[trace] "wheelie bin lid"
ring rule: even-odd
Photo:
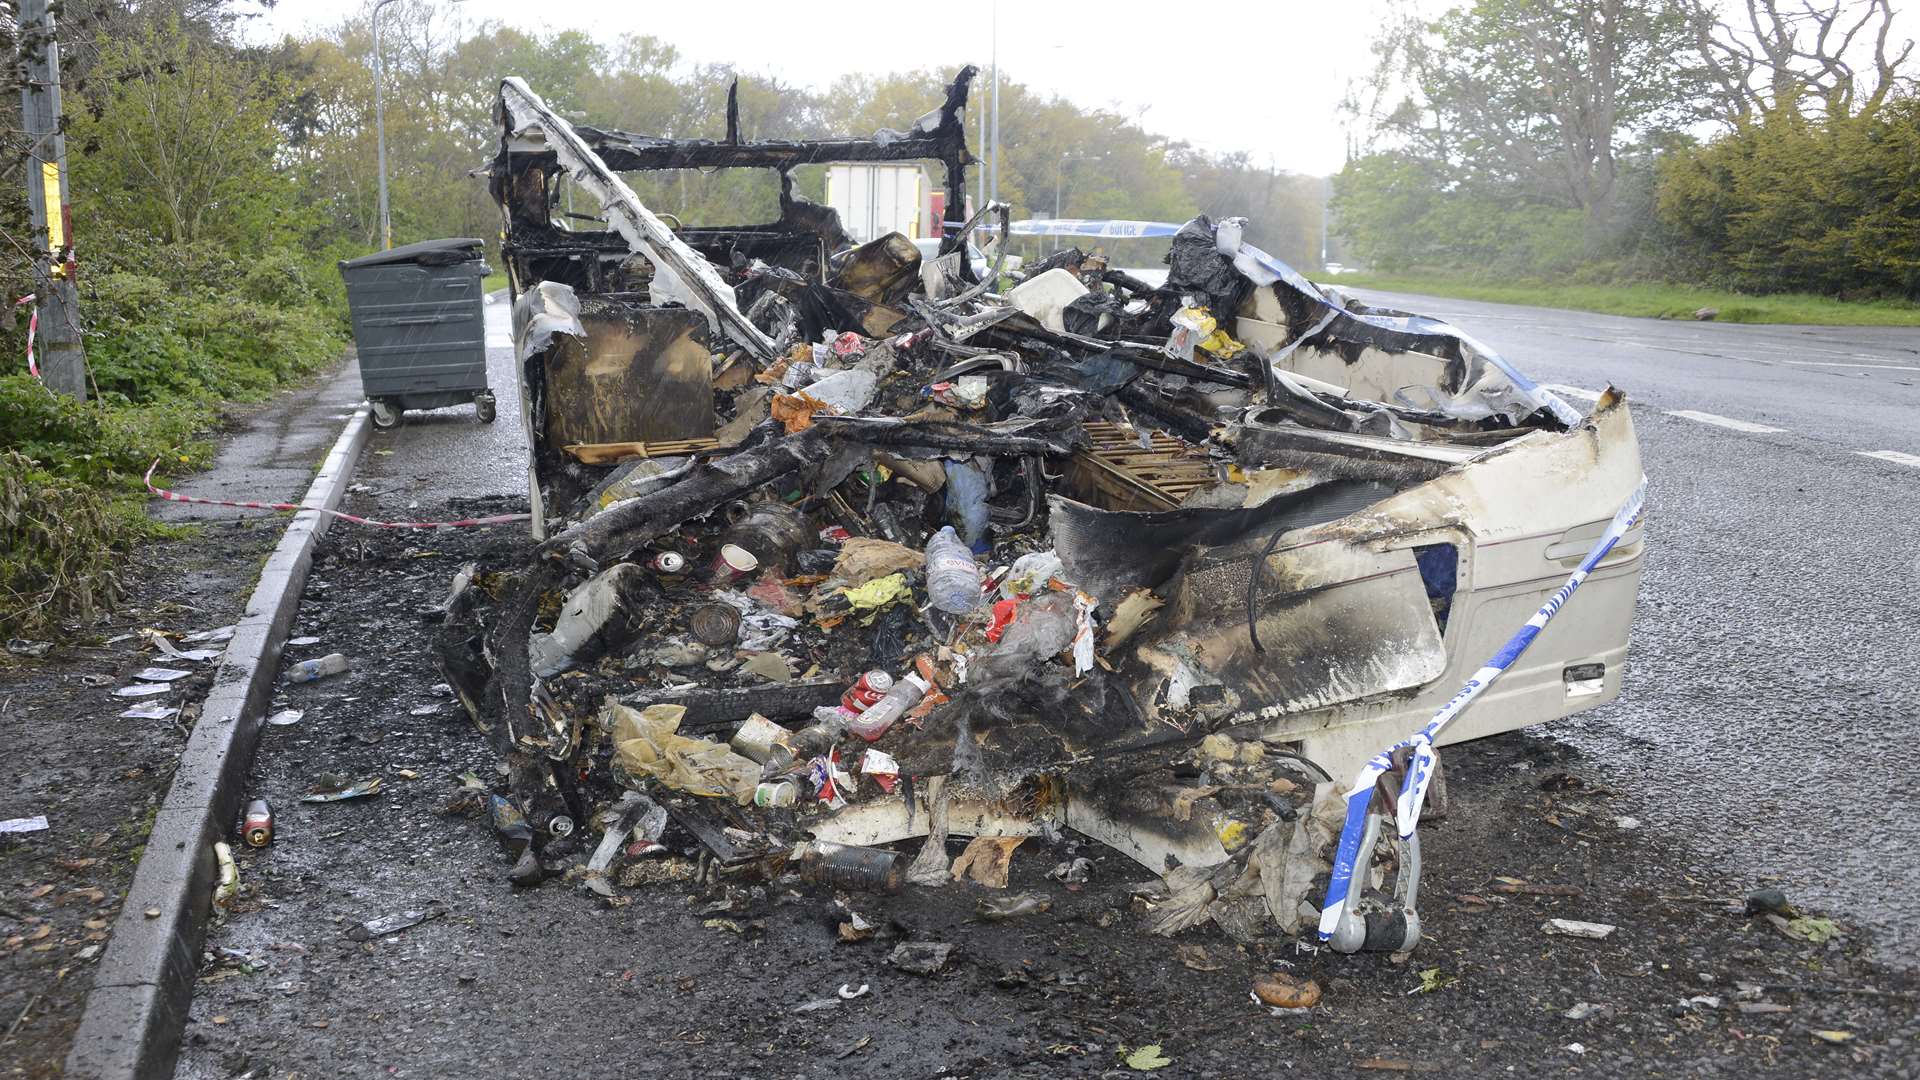
[[[338,267],[342,271],[382,265],[408,263],[430,266],[445,266],[483,258],[484,240],[476,238],[444,238],[418,242],[339,262]]]

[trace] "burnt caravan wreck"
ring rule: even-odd
[[[721,883],[794,873],[844,884],[836,859],[890,867],[876,883],[990,881],[995,839],[1076,829],[1157,874],[1147,927],[1163,933],[1211,920],[1238,937],[1313,925],[1333,890],[1323,929],[1340,949],[1411,947],[1418,844],[1405,850],[1440,744],[1510,730],[1609,702],[1619,691],[1643,550],[1637,518],[1640,454],[1624,397],[1612,390],[1584,417],[1444,322],[1367,307],[1314,284],[1241,240],[1239,219],[1159,223],[1009,222],[1003,205],[964,214],[966,68],[936,109],[899,132],[807,142],[745,142],[731,113],[725,141],[666,140],[566,123],[517,78],[502,82],[491,186],[504,212],[538,549],[527,566],[470,568],[455,583],[439,645],[448,679],[507,764],[511,790],[489,796],[521,883],[563,874],[604,895],[635,879],[625,861],[698,848],[702,875]],[[833,211],[797,196],[791,170],[807,163],[905,160],[942,166],[947,220],[932,259],[898,233],[851,246]],[[770,170],[780,184],[778,221],[734,227],[690,227],[638,198],[623,176],[682,168]],[[1004,236],[1169,235],[1167,282],[1157,288],[1074,246],[1006,270]],[[593,215],[564,211],[558,192],[566,184],[598,201]],[[926,835],[916,856],[867,849]],[[995,254],[983,275],[965,254],[976,239]],[[948,836],[984,837],[949,866]],[[1403,778],[1402,798],[1369,778],[1383,769]],[[1352,800],[1346,779],[1372,769]]]

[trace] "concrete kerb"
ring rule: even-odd
[[[307,508],[296,513],[267,562],[230,641],[151,833],[93,981],[64,1075],[91,1080],[140,1080],[172,1076],[189,1010],[217,872],[211,845],[231,836],[279,667],[280,654],[298,606],[317,542],[333,518]],[[300,505],[337,509],[370,432],[369,411],[362,407],[348,420]]]

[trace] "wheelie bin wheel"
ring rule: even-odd
[[[372,419],[376,428],[383,429],[390,429],[397,425],[401,416],[401,409],[396,403],[388,399],[377,399],[372,402]]]
[[[493,423],[496,418],[496,398],[491,392],[483,392],[475,396],[476,415],[479,422],[487,424]]]

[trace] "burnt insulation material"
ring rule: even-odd
[[[1290,495],[1279,496],[1253,508],[1187,508],[1170,511],[1140,512],[1103,510],[1056,495],[1048,497],[1055,546],[1070,579],[1105,603],[1116,602],[1132,589],[1156,587],[1168,580],[1193,548],[1224,546],[1251,536],[1304,527],[1344,517],[1395,493],[1396,487],[1375,481],[1345,480],[1325,483]]]

